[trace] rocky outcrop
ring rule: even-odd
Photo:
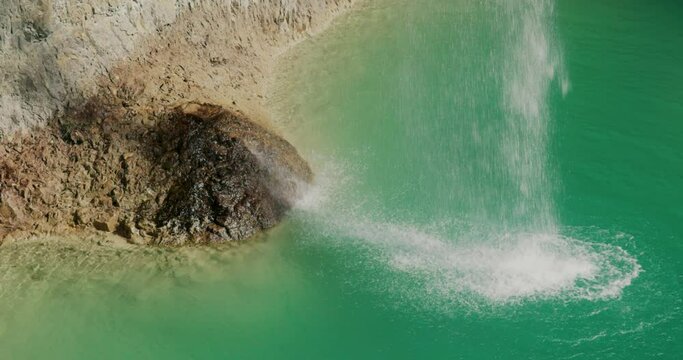
[[[311,180],[311,171],[288,142],[260,126],[219,107],[202,104],[190,104],[156,116],[152,121],[147,114],[123,113],[117,108],[93,103],[78,112],[70,113],[44,128],[25,136],[16,136],[0,145],[0,236],[19,231],[44,233],[95,230],[117,234],[132,242],[174,245],[242,240],[273,226],[280,220],[303,185]]]

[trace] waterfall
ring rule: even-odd
[[[502,1],[510,25],[504,36],[502,84],[502,97],[501,104],[505,121],[504,134],[500,149],[504,159],[503,163],[516,190],[515,215],[523,217],[527,227],[533,230],[555,231],[555,224],[552,201],[552,183],[548,165],[548,134],[552,121],[548,104],[550,87],[562,68],[560,53],[550,22],[553,9],[553,2],[546,0],[526,0],[522,1]]]
[[[382,125],[404,129],[405,138],[398,136],[392,141],[402,143],[406,153],[392,154],[400,181],[416,183],[408,212],[413,210],[416,220],[407,219],[394,208],[372,205],[362,174],[355,176],[365,157],[324,156],[313,163],[318,183],[298,204],[299,217],[342,246],[358,245],[377,263],[383,264],[401,280],[388,284],[383,290],[400,293],[400,298],[431,307],[449,307],[455,304],[503,303],[546,298],[593,299],[617,296],[641,270],[635,259],[617,246],[604,244],[613,240],[584,229],[565,228],[557,218],[554,200],[558,180],[554,173],[549,149],[553,127],[553,101],[568,94],[569,83],[558,38],[553,24],[554,2],[550,0],[491,0],[482,2],[436,2],[445,8],[459,10],[459,23],[447,18],[436,27],[436,17],[426,8],[416,10],[414,5],[405,21],[413,21],[402,30],[399,50],[406,49],[398,57],[397,86],[382,87],[380,102],[396,96],[399,110]],[[345,120],[351,128],[365,126],[362,112]],[[436,217],[428,224],[416,219],[428,212]],[[348,80],[342,78],[325,78],[325,83],[340,83]],[[445,30],[454,36],[439,37]],[[441,45],[435,48],[433,37]]]

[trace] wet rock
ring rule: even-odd
[[[211,235],[209,238],[211,242],[221,242],[233,240],[225,227],[215,224],[208,224],[207,229]]]
[[[220,128],[223,119],[209,109],[205,117],[193,116],[178,119],[177,133],[175,137],[181,139],[177,145],[179,157],[176,169],[180,174],[179,179],[169,191],[168,196],[162,205],[157,217],[157,225],[171,228],[173,232],[186,232],[195,234],[215,225],[216,220],[220,217],[230,218],[243,227],[243,231],[227,230],[223,236],[236,240],[242,240],[262,228],[250,218],[271,216],[280,217],[287,205],[272,195],[261,180],[269,177],[256,158],[243,143]],[[237,211],[236,204],[251,202],[258,203],[260,207],[254,207],[252,212]],[[214,229],[213,233],[223,233]]]
[[[19,217],[24,203],[30,211],[24,226],[36,231],[54,231],[56,225],[82,228],[88,226],[100,231],[117,234],[132,243],[149,243],[167,245],[199,244],[246,239],[277,224],[299,194],[298,186],[311,180],[310,169],[292,146],[282,138],[242,117],[217,106],[201,104],[193,104],[159,113],[150,121],[144,121],[152,115],[129,113],[119,119],[108,112],[106,103],[94,103],[67,115],[48,128],[0,144],[0,189],[5,189],[0,202],[0,226]],[[63,137],[65,125],[74,134],[88,134],[87,139],[79,143]],[[103,121],[91,120],[108,116],[113,118]],[[16,147],[25,149],[18,157]],[[22,202],[10,201],[19,197]]]

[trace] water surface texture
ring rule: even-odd
[[[299,46],[284,60],[270,96],[274,116],[316,172],[316,180],[284,224],[240,249],[137,249],[38,242],[0,247],[0,358],[187,358],[461,359],[679,359],[683,354],[683,98],[683,9],[678,1],[643,2],[634,0],[400,1],[379,0],[370,3],[343,19],[330,31]]]

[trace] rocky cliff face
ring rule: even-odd
[[[164,244],[201,243],[244,239],[277,223],[296,197],[301,185],[311,180],[310,169],[290,144],[270,130],[263,109],[263,86],[276,57],[295,42],[322,28],[333,16],[352,6],[350,0],[41,0],[6,0],[0,8],[0,123],[0,242],[8,235],[89,230],[113,232],[133,242]]]

